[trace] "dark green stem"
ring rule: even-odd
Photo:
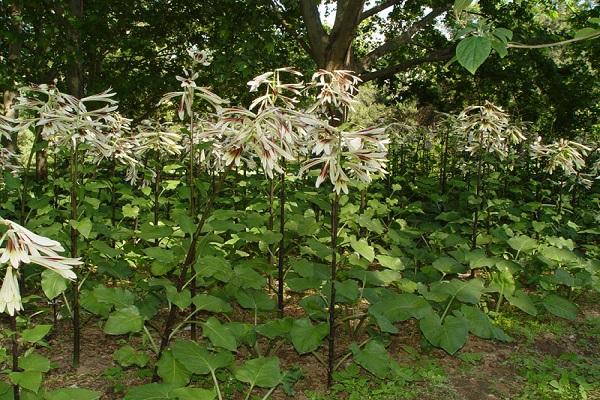
[[[336,192],[332,201],[331,226],[331,267],[329,313],[329,335],[328,342],[329,346],[328,351],[328,360],[327,383],[328,387],[331,387],[332,383],[332,375],[334,370],[335,352],[335,313],[336,295],[335,284],[337,272],[337,248],[338,226],[338,218],[339,196]]]
[[[278,253],[278,302],[279,316],[283,318],[284,312],[284,272],[285,250],[285,208],[286,195],[285,176],[285,163],[283,166],[283,171],[280,175],[280,216],[280,232],[281,236]]]
[[[71,228],[70,232],[71,256],[76,259],[78,255],[78,231],[72,224],[77,222],[78,216],[77,184],[78,180],[78,148],[77,145],[71,150],[71,188],[70,192],[71,206]],[[72,365],[75,370],[79,367],[80,359],[80,339],[80,318],[79,295],[79,279],[77,278],[73,283],[73,304],[72,308],[73,316],[73,354]]]

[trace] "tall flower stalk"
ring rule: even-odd
[[[285,151],[280,152],[281,159],[273,165],[280,165],[279,178],[279,232],[281,236],[279,243],[277,255],[277,303],[280,317],[284,316],[284,286],[285,264],[285,214],[286,192],[286,161],[293,158],[299,147],[299,141],[304,132],[303,125],[299,120],[299,114],[294,111],[296,105],[299,101],[297,97],[301,95],[305,85],[301,82],[291,83],[285,83],[282,78],[283,74],[295,76],[302,76],[299,72],[291,68],[279,68],[273,71],[258,76],[249,82],[250,90],[257,92],[264,85],[264,94],[255,99],[249,108],[257,110],[255,130],[266,132],[272,142]],[[272,209],[274,181],[272,172],[268,169],[271,164],[262,162],[266,166],[265,173],[269,176],[271,189],[269,194],[270,198],[271,215],[270,228],[274,228],[272,219],[273,215]],[[262,153],[268,161],[272,157],[270,152],[266,151]],[[294,131],[301,132],[294,135]]]
[[[503,109],[487,101],[483,105],[466,107],[458,117],[459,130],[466,134],[468,143],[465,150],[476,157],[476,172],[475,195],[476,208],[473,214],[471,240],[471,248],[476,247],[478,233],[479,215],[483,201],[482,197],[483,171],[486,164],[484,158],[486,154],[493,154],[501,160],[507,159],[513,145],[520,143],[526,139],[519,127],[511,123],[509,116]]]
[[[84,144],[91,149],[96,158],[110,157],[114,150],[110,143],[111,133],[119,124],[120,118],[116,112],[117,102],[113,99],[114,93],[107,91],[79,99],[73,96],[62,93],[54,86],[45,84],[25,87],[21,89],[15,108],[21,111],[15,129],[21,130],[33,128],[40,131],[40,138],[47,141],[57,153],[64,149],[68,151],[70,184],[70,253],[73,258],[78,257],[78,200],[77,191],[79,184],[80,166],[84,158],[80,145]],[[73,303],[72,307],[73,319],[73,368],[79,367],[81,338],[80,327],[79,283],[76,278],[73,287]]]
[[[334,370],[336,347],[335,335],[336,321],[336,283],[338,267],[338,250],[340,193],[348,194],[353,180],[370,183],[374,175],[386,173],[387,151],[388,140],[384,128],[371,128],[355,131],[346,131],[343,124],[349,112],[353,110],[354,98],[360,80],[349,71],[331,71],[319,70],[313,76],[314,86],[318,89],[317,102],[308,110],[326,118],[329,122],[318,122],[313,125],[310,133],[308,146],[311,150],[313,158],[305,162],[300,171],[302,173],[315,166],[320,166],[320,172],[316,182],[316,188],[328,179],[332,183],[333,193],[331,209],[331,254],[328,315],[329,325],[327,375],[328,386],[332,385],[332,375]]]
[[[198,86],[195,81],[199,76],[196,68],[201,65],[208,65],[210,57],[209,53],[190,50],[189,54],[192,60],[192,66],[190,70],[184,69],[184,76],[177,76],[177,80],[181,82],[181,90],[165,94],[158,105],[178,99],[179,105],[177,113],[179,119],[187,124],[188,128],[187,148],[188,154],[187,174],[189,190],[188,207],[188,214],[195,223],[197,218],[195,200],[195,167],[197,163],[196,148],[201,142],[215,142],[218,131],[212,129],[196,131],[196,127],[206,124],[210,125],[209,119],[204,120],[200,118],[194,110],[194,100],[198,98],[208,104],[213,112],[221,113],[221,106],[227,102],[215,94],[208,88]],[[185,284],[188,271],[197,257],[196,248],[204,225],[213,208],[217,196],[229,170],[227,167],[222,173],[218,183],[204,204],[202,215],[196,226],[196,230],[189,234],[189,246],[175,286],[178,292],[182,290]],[[176,307],[171,307],[164,326],[159,351],[156,358],[159,359],[170,340],[176,317]],[[210,149],[208,157],[203,150],[199,158],[202,162],[214,162],[215,168],[219,169],[223,164],[214,160],[222,158],[217,144]],[[196,329],[193,323],[191,329],[192,339],[196,339]],[[195,279],[190,283],[192,295],[195,295]],[[155,370],[154,381],[158,378]],[[196,312],[193,305],[191,313]]]

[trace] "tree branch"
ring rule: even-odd
[[[316,2],[312,0],[300,0],[301,13],[306,27],[310,48],[310,53],[319,66],[319,67],[323,67],[325,62],[324,57],[324,49],[326,48],[328,41],[328,36],[321,22],[320,16]]]
[[[369,72],[364,72],[360,77],[364,83],[371,80],[388,78],[400,72],[406,71],[419,65],[431,62],[450,60],[454,54],[454,48],[444,48],[432,52],[424,57],[411,59],[383,69]]]
[[[439,16],[448,10],[448,6],[440,7],[434,9],[399,35],[389,40],[366,55],[361,61],[364,70],[368,69],[376,60],[385,55],[412,41],[415,35],[425,27],[430,24]]]
[[[289,22],[285,19],[284,15],[278,7],[277,3],[273,0],[271,2],[271,3],[275,16],[279,21],[281,25],[290,35],[296,39],[299,44],[303,49],[305,51],[309,54],[311,54],[311,49],[307,42],[294,30]]]
[[[402,2],[404,3],[405,0],[387,0],[380,4],[369,9],[363,11],[360,18],[361,21],[371,17],[386,9],[399,3]]]

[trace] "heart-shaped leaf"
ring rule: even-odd
[[[281,373],[279,363],[279,359],[276,357],[261,357],[259,358],[246,361],[241,367],[236,370],[234,374],[237,380],[250,384],[252,388],[256,386],[266,388],[271,388],[278,385],[281,380]]]
[[[456,50],[456,56],[459,63],[468,70],[471,74],[475,74],[477,70],[490,55],[492,47],[491,42],[488,38],[479,36],[469,36],[458,43]]]

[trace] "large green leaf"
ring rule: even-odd
[[[538,244],[536,240],[530,237],[525,235],[515,236],[507,240],[507,244],[515,250],[521,253],[528,253],[537,248]]]
[[[294,320],[291,318],[286,318],[282,319],[278,319],[269,321],[262,325],[257,326],[256,331],[260,334],[270,339],[273,339],[277,337],[282,337],[288,335],[291,330],[293,326]]]
[[[111,335],[119,335],[141,331],[143,326],[143,320],[137,307],[132,305],[127,307],[122,308],[110,314],[104,328],[104,333]]]
[[[495,339],[505,341],[509,341],[510,339],[502,330],[502,329],[494,325],[488,316],[481,310],[473,306],[462,305],[460,311],[468,323],[468,328],[471,333],[482,338],[489,339]]]
[[[250,289],[260,290],[265,286],[266,282],[266,278],[257,272],[253,269],[245,265],[241,265],[234,268],[234,274],[230,282],[235,285],[241,288],[246,289]]]
[[[77,230],[77,232],[87,239],[89,238],[92,230],[93,225],[90,219],[89,218],[85,218],[79,221],[73,220],[69,221],[71,226],[75,229]]]
[[[356,363],[379,378],[384,379],[389,374],[391,365],[391,359],[386,349],[380,342],[372,340],[373,341],[368,342],[364,348],[360,349],[356,344],[352,344],[350,348],[353,354],[354,359]]]
[[[560,248],[552,246],[541,246],[539,250],[539,254],[544,258],[552,262],[557,264],[564,265],[578,262],[578,258],[576,254],[569,250],[565,248]]]
[[[327,336],[329,329],[328,324],[324,323],[313,325],[308,318],[304,318],[295,321],[290,332],[292,343],[296,350],[301,354],[309,353],[319,348],[323,340]]]
[[[356,239],[352,238],[351,237],[350,244],[353,250],[354,250],[363,257],[370,262],[373,262],[375,258],[375,255],[373,247],[369,245],[365,239],[354,240]]]
[[[18,365],[22,370],[27,371],[48,372],[51,367],[49,359],[35,352],[32,352],[20,357],[19,356]]]
[[[134,365],[141,367],[145,367],[149,361],[148,355],[144,352],[138,351],[129,345],[125,345],[116,351],[113,355],[113,359],[120,365],[124,367],[128,367]]]
[[[406,293],[383,297],[383,299],[369,307],[369,313],[376,316],[377,314],[385,316],[391,323],[404,321],[412,318],[421,319],[431,311],[431,307],[427,301],[422,297],[414,294]]]
[[[497,267],[498,271],[491,272],[491,279],[487,289],[488,292],[496,292],[505,297],[509,296],[513,294],[516,288],[515,281],[513,276],[507,266]]]
[[[103,285],[97,285],[93,290],[93,294],[98,302],[112,305],[116,308],[126,307],[134,304],[135,300],[135,295],[131,291],[118,287],[107,287]]]
[[[170,384],[176,387],[181,387],[186,385],[190,382],[191,374],[172,354],[171,351],[164,351],[156,365],[158,375],[161,377],[164,383]]]
[[[212,277],[223,282],[228,282],[231,278],[233,274],[233,271],[229,262],[221,257],[211,256],[199,257],[194,266],[195,270],[198,274],[199,277],[207,278]]]
[[[491,42],[488,38],[479,36],[470,36],[460,41],[456,49],[456,54],[458,62],[472,74],[474,74],[477,70],[490,55],[492,47]]]
[[[402,261],[399,257],[395,257],[386,255],[377,255],[376,258],[383,267],[397,271],[401,271],[405,269],[404,263]]]
[[[256,386],[266,388],[270,388],[278,385],[281,380],[281,373],[279,363],[279,359],[276,357],[261,357],[259,358],[246,361],[240,368],[236,369],[234,374],[237,380],[250,384],[253,388]]]
[[[153,259],[162,263],[172,263],[175,259],[174,255],[173,250],[163,248],[159,247],[151,247],[143,250],[146,255]]]
[[[21,332],[21,339],[26,342],[33,343],[39,342],[41,340],[48,334],[52,327],[51,325],[46,325],[40,324],[32,328],[26,329]]]
[[[122,400],[161,400],[176,399],[175,395],[171,393],[173,386],[166,384],[153,383],[145,385],[132,387],[131,386]]]
[[[221,347],[228,350],[232,351],[236,351],[238,346],[236,339],[232,332],[217,319],[212,317],[205,322],[201,324],[203,328],[203,336],[207,337],[211,342],[214,346]]]
[[[431,292],[446,294],[454,297],[460,301],[473,304],[477,304],[479,301],[484,290],[483,282],[477,278],[464,281],[458,279],[454,279],[450,281],[445,281],[437,282],[431,285]]]
[[[172,230],[169,226],[161,225],[155,226],[148,222],[144,224],[140,227],[140,232],[139,236],[143,239],[147,241],[158,239],[172,235]]]
[[[434,346],[440,347],[450,354],[453,354],[465,345],[468,337],[468,322],[463,318],[458,318],[452,315],[446,316],[443,325],[440,319],[436,314],[433,313],[420,320],[420,328],[425,337]]]
[[[538,315],[538,311],[530,296],[522,290],[516,290],[513,295],[510,295],[506,297],[509,303],[514,306],[531,315],[534,316]]]
[[[197,374],[204,375],[222,368],[227,367],[233,364],[234,358],[230,352],[224,351],[217,353],[213,353],[202,347],[198,344],[194,342],[181,340],[176,342],[171,346],[171,350],[174,357],[191,372]]]
[[[441,272],[445,274],[452,274],[463,273],[466,271],[466,267],[453,258],[444,256],[437,259],[432,264],[434,268]]]
[[[321,281],[328,279],[328,266],[323,264],[317,263],[304,259],[300,259],[291,263],[293,270],[299,275],[304,278],[315,279]]]
[[[200,294],[193,297],[192,301],[198,310],[203,310],[213,312],[227,313],[232,311],[231,306],[225,301],[217,297],[206,294]]]
[[[182,310],[188,307],[192,302],[191,294],[190,290],[186,288],[179,292],[177,290],[174,286],[168,286],[166,289],[166,296],[169,302],[175,305]]]
[[[542,303],[545,308],[551,313],[557,316],[570,320],[576,320],[578,310],[576,306],[568,300],[562,297],[556,295],[550,294],[543,299]]]
[[[269,311],[274,309],[276,305],[275,301],[265,292],[261,290],[251,289],[246,289],[244,290],[240,289],[235,292],[235,297],[241,307],[248,309],[253,309],[261,311]]]
[[[23,388],[31,391],[37,393],[41,385],[42,379],[42,373],[38,371],[23,371],[21,372],[9,372],[8,375],[10,380],[13,384],[21,386]]]
[[[174,388],[170,394],[175,396],[179,400],[212,400],[217,396],[214,390],[203,389],[199,388],[190,387]]]
[[[47,298],[51,300],[57,297],[64,292],[67,288],[67,280],[59,274],[51,270],[44,270],[41,275],[42,276],[41,285],[43,291]]]

